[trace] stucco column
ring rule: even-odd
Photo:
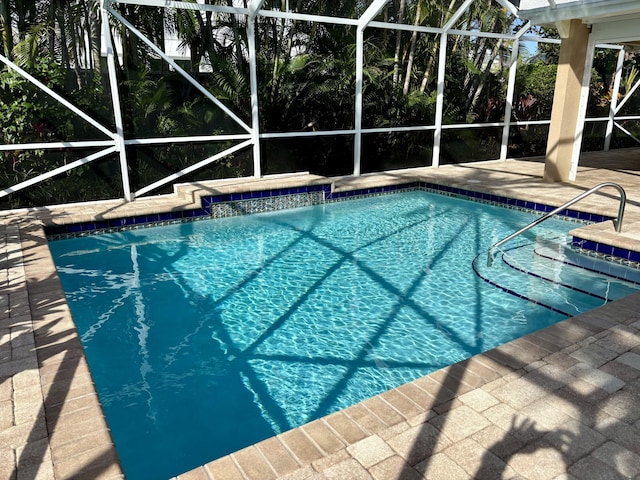
[[[585,70],[587,47],[589,36],[589,27],[577,19],[560,24],[558,29],[562,36],[552,112],[546,154],[543,179],[547,181],[566,181],[570,179],[572,160],[577,153],[573,151],[580,148],[580,139],[582,130],[580,110],[583,79]]]

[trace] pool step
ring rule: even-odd
[[[612,265],[608,262],[581,255],[564,245],[552,246],[548,244],[535,243],[512,247],[498,253],[493,266],[488,267],[482,254],[473,261],[473,268],[480,278],[506,292],[568,316],[576,315],[640,290],[640,284],[634,283],[636,279],[640,280],[640,272],[621,265]]]
[[[582,255],[563,245],[555,247],[544,246],[523,246],[507,250],[502,255],[502,261],[512,268],[548,281],[559,284],[580,291],[607,301],[611,301],[626,296],[639,290],[640,286],[633,281],[634,275],[640,282],[640,271],[602,260]]]
[[[610,261],[582,254],[567,246],[558,244],[547,243],[539,244],[535,250],[536,255],[561,262],[591,271],[596,272],[621,280],[625,280],[634,284],[640,285],[640,269],[632,268]]]

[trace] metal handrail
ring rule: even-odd
[[[487,266],[491,266],[495,257],[495,249],[535,226],[560,212],[565,209],[604,187],[613,187],[617,189],[620,194],[620,202],[617,219],[615,221],[615,229],[617,233],[621,232],[623,218],[626,201],[626,194],[624,190],[619,184],[611,182],[604,182],[579,195],[548,213],[530,223],[524,227],[495,243],[489,248],[487,260]]]

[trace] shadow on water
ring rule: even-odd
[[[430,479],[434,477],[434,458],[437,453],[448,454],[459,465],[463,465],[467,478],[484,479],[509,478],[519,474],[510,464],[518,465],[534,478],[548,477],[545,468],[555,469],[556,479],[567,473],[574,478],[635,478],[640,472],[640,445],[637,441],[640,412],[636,405],[640,397],[640,370],[617,360],[621,355],[640,355],[640,332],[628,325],[639,320],[640,294],[636,294],[632,306],[624,305],[617,314],[603,313],[580,322],[582,348],[575,357],[559,350],[577,344],[576,334],[555,324],[542,331],[531,342],[536,343],[534,353],[523,350],[498,347],[480,356],[496,362],[514,374],[509,381],[521,381],[523,389],[531,388],[539,390],[523,411],[515,410],[506,403],[499,407],[505,412],[503,421],[486,428],[494,442],[483,439],[482,432],[446,449],[441,442],[447,422],[455,409],[452,400],[474,389],[464,382],[466,374],[473,376],[468,359],[445,369],[432,403],[434,416],[422,424],[399,472],[388,480]],[[482,302],[476,302],[476,332],[481,334]],[[544,463],[560,459],[564,469],[555,464],[549,467]],[[603,312],[616,307],[614,302],[598,310]],[[613,328],[607,336],[601,336],[609,328]],[[495,394],[491,389],[483,394]]]
[[[401,233],[418,227],[428,220],[418,218],[410,224],[391,231],[386,231],[373,240],[358,245],[352,250],[341,248],[330,239],[318,237],[313,231],[322,218],[314,218],[310,225],[301,228],[271,216],[261,220],[267,223],[279,223],[282,228],[295,231],[295,237],[263,260],[261,264],[236,283],[226,288],[226,293],[217,298],[202,297],[179,275],[173,275],[174,285],[185,299],[197,298],[198,310],[207,313],[206,318],[197,319],[190,332],[180,335],[183,341],[166,349],[172,353],[164,358],[173,358],[184,348],[188,348],[189,339],[198,335],[200,330],[205,330],[219,339],[225,346],[225,351],[213,355],[221,360],[231,358],[234,370],[242,376],[242,380],[225,378],[245,387],[254,398],[252,403],[259,402],[261,408],[249,416],[257,421],[262,414],[277,426],[277,430],[264,431],[264,427],[255,426],[256,437],[249,441],[253,443],[273,434],[294,427],[279,403],[272,399],[269,389],[251,364],[255,360],[264,360],[315,365],[329,365],[342,367],[344,373],[324,395],[306,421],[313,420],[336,409],[335,402],[349,382],[361,368],[376,367],[377,359],[369,358],[370,348],[375,347],[404,307],[412,308],[425,323],[425,328],[435,328],[443,332],[470,355],[479,352],[477,345],[470,344],[444,325],[412,297],[420,285],[426,281],[428,271],[443,259],[453,242],[445,240],[443,249],[432,254],[427,269],[420,270],[405,289],[401,289],[378,272],[358,259],[357,253]],[[380,321],[362,345],[354,345],[355,350],[350,358],[331,356],[318,357],[260,353],[259,348],[296,313],[323,284],[343,266],[347,264],[356,268],[371,281],[383,289],[395,302],[386,317]],[[322,266],[323,272],[297,297],[292,299],[286,310],[273,321],[248,346],[238,346],[218,313],[228,299],[258,279],[271,265],[286,259],[287,254],[300,244],[309,243],[334,253],[334,262]],[[149,263],[161,263],[167,269],[185,256],[188,249],[187,243],[178,243],[179,247],[169,252],[150,242],[136,253],[138,273],[143,277]],[[415,368],[425,372],[438,369],[446,365],[385,360],[386,368]],[[470,225],[468,219],[450,233],[450,241]],[[193,232],[193,224],[184,224],[180,237],[189,237]],[[138,330],[152,328],[153,319],[143,319],[150,325],[131,324]],[[140,371],[149,370],[162,371],[163,365],[139,366]],[[138,361],[144,363],[148,353],[141,345]],[[229,453],[245,445],[230,444],[222,454]],[[138,312],[143,317],[149,313],[139,306]],[[447,216],[449,211],[441,211],[435,216]],[[198,460],[203,463],[213,458],[209,457]],[[151,300],[142,298],[142,305]],[[99,329],[102,325],[94,325],[93,329]]]
[[[253,360],[275,360],[287,363],[303,363],[317,365],[336,365],[344,368],[344,373],[325,394],[307,421],[330,413],[336,401],[349,382],[361,368],[376,366],[376,359],[369,359],[370,348],[375,347],[398,317],[401,309],[406,307],[415,311],[427,326],[443,331],[450,340],[471,356],[483,350],[482,313],[481,303],[476,301],[475,343],[470,343],[445,326],[422,305],[413,298],[420,285],[427,281],[428,270],[443,261],[455,238],[467,228],[474,228],[476,248],[480,245],[480,224],[470,216],[452,231],[440,250],[433,252],[427,269],[420,270],[404,289],[399,288],[382,274],[358,259],[358,253],[371,246],[417,227],[427,221],[419,219],[407,226],[388,232],[351,250],[340,247],[330,240],[316,235],[313,230],[323,219],[314,217],[312,224],[304,229],[271,216],[260,220],[267,223],[278,223],[285,229],[294,230],[296,235],[292,240],[264,259],[261,264],[231,286],[219,297],[203,296],[197,292],[179,275],[172,276],[175,287],[185,299],[197,298],[199,312],[208,312],[206,318],[197,319],[195,327],[182,336],[182,341],[166,349],[172,353],[164,358],[174,359],[181,350],[189,348],[190,339],[198,335],[200,331],[210,328],[225,346],[225,351],[213,355],[220,359],[229,359],[243,379],[232,379],[237,385],[241,384],[261,407],[250,415],[254,420],[264,415],[277,425],[277,430],[265,430],[249,443],[254,443],[274,433],[294,427],[280,405],[272,399],[269,390],[251,364]],[[361,347],[354,345],[353,356],[348,359],[331,356],[319,357],[259,353],[259,347],[272,337],[327,280],[346,264],[352,265],[394,299],[393,305]],[[226,301],[261,277],[266,270],[280,260],[286,260],[286,254],[304,242],[310,242],[316,246],[333,252],[336,259],[330,265],[324,265],[321,274],[297,297],[292,299],[287,309],[245,347],[237,345],[219,313]],[[177,251],[169,252],[152,243],[145,246],[144,254],[138,254],[140,273],[144,276],[145,262],[161,263],[167,269],[185,256],[188,250],[186,243],[180,243]],[[444,381],[444,387],[437,400],[443,402],[451,399],[451,392],[457,392],[462,382],[461,376],[452,376]],[[388,368],[404,367],[419,368],[426,372],[439,369],[447,365],[407,362],[395,362],[384,359]],[[213,459],[211,454],[205,458],[198,459],[196,465],[180,466],[184,470]],[[187,236],[193,232],[193,225],[186,223],[180,235]],[[240,448],[245,445],[228,445],[229,449],[218,456]],[[450,212],[442,211],[436,215],[446,217]],[[162,373],[163,365],[151,366]],[[259,433],[266,423],[261,427],[255,426],[255,431]],[[141,298],[143,304],[151,299]],[[141,352],[140,359],[148,354]],[[463,362],[457,366],[465,368]]]

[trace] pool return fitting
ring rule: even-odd
[[[621,232],[623,218],[626,201],[626,194],[624,190],[619,184],[611,182],[606,182],[597,185],[560,206],[533,221],[524,227],[495,243],[488,249],[487,266],[492,266],[496,254],[495,251],[499,247],[544,221],[602,188],[607,187],[613,187],[617,189],[620,195],[620,201],[617,218],[615,221],[615,229],[617,233]]]

